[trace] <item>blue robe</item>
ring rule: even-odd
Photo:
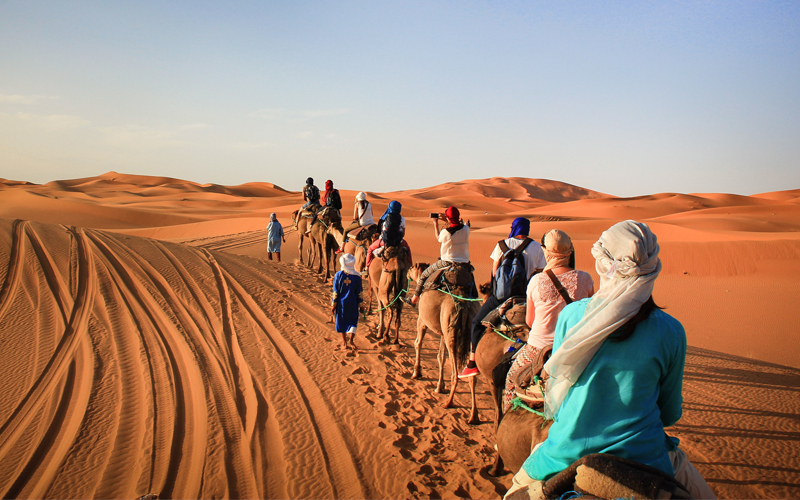
[[[351,275],[340,270],[335,275],[333,281],[333,303],[336,307],[335,312],[335,327],[337,332],[341,333],[345,333],[352,327],[356,327],[358,322],[359,306],[362,300],[361,296],[362,288],[362,280],[360,275]]]
[[[279,253],[281,250],[281,241],[284,236],[284,232],[280,223],[276,221],[272,221],[267,225],[268,239],[268,244],[267,251],[271,253]]]

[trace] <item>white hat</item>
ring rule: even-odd
[[[356,200],[359,201],[365,201],[366,199],[366,193],[362,192],[359,192],[356,196]]]

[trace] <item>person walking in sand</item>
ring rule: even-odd
[[[519,217],[512,221],[509,237],[498,242],[490,255],[493,262],[492,271],[493,284],[501,263],[508,259],[517,259],[517,253],[521,252],[521,257],[524,264],[524,275],[520,276],[519,283],[515,284],[521,289],[509,291],[511,296],[524,294],[528,282],[534,274],[543,270],[547,264],[541,245],[529,238],[530,222],[527,218]],[[501,305],[502,301],[497,296],[497,291],[493,290],[492,294],[486,299],[478,312],[473,319],[471,337],[471,349],[468,364],[459,375],[460,378],[466,378],[478,375],[479,372],[475,360],[475,353],[478,344],[485,330],[482,320],[493,310]]]
[[[282,226],[277,219],[276,213],[271,213],[270,217],[270,221],[267,227],[268,238],[267,249],[268,259],[273,261],[273,252],[277,261],[280,262],[281,258],[280,252],[281,250],[281,242],[285,242],[285,235]]]
[[[575,252],[570,237],[562,231],[554,229],[547,232],[543,237],[544,253],[547,263],[543,273],[537,274],[530,279],[526,292],[526,322],[530,328],[527,342],[517,353],[507,375],[502,400],[502,412],[507,413],[511,406],[511,402],[519,389],[515,385],[516,375],[532,364],[542,350],[552,346],[555,329],[560,312],[570,303],[593,296],[594,290],[594,283],[589,273],[575,269]]]
[[[358,322],[359,308],[362,301],[362,282],[360,274],[355,269],[355,256],[346,253],[341,255],[340,260],[341,270],[336,273],[333,280],[333,286],[331,310],[334,315],[336,331],[342,335],[341,349],[351,348],[356,349],[354,340]]]
[[[678,440],[666,435],[664,428],[675,424],[682,415],[682,388],[687,344],[685,330],[678,321],[662,311],[653,301],[652,292],[661,268],[657,238],[646,224],[630,220],[616,224],[604,232],[592,248],[596,269],[601,281],[599,289],[592,297],[569,304],[560,313],[555,330],[552,356],[543,368],[548,375],[545,393],[545,416],[554,420],[546,440],[536,446],[515,476],[506,498],[525,488],[530,492],[538,490],[540,483],[568,467],[583,456],[595,453],[608,453],[648,465],[672,475],[686,487],[693,498],[716,498],[707,483],[678,447]]]

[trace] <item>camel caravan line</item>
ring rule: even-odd
[[[528,339],[529,326],[526,322],[527,297],[516,295],[505,300],[481,321],[485,331],[473,353],[479,376],[468,377],[471,403],[467,420],[468,424],[479,424],[476,391],[479,378],[488,385],[494,410],[493,415],[497,454],[487,473],[498,477],[508,470],[514,473],[520,470],[535,448],[546,440],[553,421],[544,415],[546,364],[552,349],[542,350],[530,366],[515,376],[514,385],[519,389],[510,408],[504,412],[502,400],[512,356]],[[398,344],[404,297],[411,283],[417,284],[429,265],[425,263],[411,264],[410,251],[402,245],[387,246],[365,271],[369,248],[381,235],[377,224],[364,225],[345,235],[339,211],[331,207],[323,207],[315,214],[315,206],[309,209],[295,211],[292,216],[299,238],[300,261],[311,269],[317,261],[316,271],[324,283],[335,273],[335,254],[339,248],[355,257],[355,270],[369,279],[369,297],[364,314],[368,311],[379,314],[377,337],[385,344]],[[476,287],[470,263],[458,263],[432,272],[419,290],[417,330],[414,343],[415,357],[411,377],[416,380],[422,377],[420,349],[427,330],[439,335],[437,393],[448,395],[441,405],[445,408],[452,407],[461,369],[466,365],[469,354],[471,327],[481,305],[493,292],[489,283]],[[577,492],[588,498],[692,498],[685,487],[673,477],[659,469],[623,458],[605,454],[590,454],[580,459],[570,467],[533,488],[513,490],[508,498],[557,498]],[[445,356],[450,360],[450,389],[448,393],[444,378]],[[378,308],[372,312],[373,295]],[[305,240],[311,242],[303,252]]]

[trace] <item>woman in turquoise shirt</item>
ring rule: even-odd
[[[585,455],[596,453],[607,453],[644,463],[676,476],[696,498],[715,498],[712,491],[677,446],[677,440],[666,435],[663,429],[678,422],[682,412],[682,382],[686,351],[686,334],[681,324],[656,306],[652,298],[653,284],[661,269],[657,239],[646,224],[626,220],[606,230],[592,249],[601,281],[599,290],[593,297],[570,304],[560,314],[556,329],[552,356],[544,368],[550,375],[546,388],[545,414],[554,420],[547,439],[536,447],[515,478],[511,491],[548,479]]]

